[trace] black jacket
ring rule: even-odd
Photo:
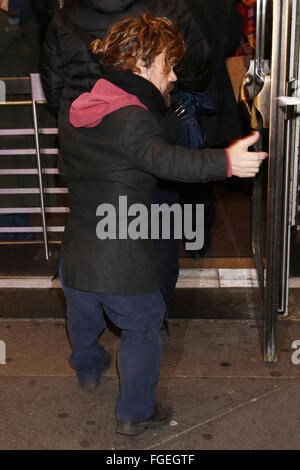
[[[58,110],[61,104],[61,98],[66,103],[75,99],[83,92],[91,89],[101,74],[100,66],[94,62],[88,48],[88,43],[96,38],[103,38],[110,26],[125,15],[132,16],[148,11],[159,16],[167,16],[177,23],[183,34],[188,46],[183,68],[179,75],[179,81],[184,89],[203,91],[209,81],[211,74],[211,53],[206,40],[188,11],[185,0],[73,0],[72,4],[58,12],[54,17],[48,29],[43,47],[41,70],[41,75],[44,92],[48,102],[54,109]]]
[[[243,21],[242,17],[237,11],[238,0],[187,0],[188,7],[208,43],[212,53],[213,70],[211,78],[205,92],[216,107],[217,111],[215,115],[207,116],[203,120],[203,128],[206,135],[208,146],[219,146],[230,140],[244,134],[244,130],[241,118],[227,70],[225,61],[226,57],[234,55],[242,36]]]
[[[163,131],[154,113],[163,114],[164,103],[161,95],[156,87],[142,77],[129,73],[120,73],[120,81],[115,73],[111,80],[127,91],[134,88],[140,100],[150,111],[136,105],[123,107],[107,114],[99,124],[94,127],[81,127],[75,128],[70,124],[67,110],[61,110],[59,127],[62,159],[69,189],[70,201],[70,218],[65,233],[65,239],[62,254],[63,278],[66,286],[78,289],[117,295],[133,295],[151,292],[161,288],[160,264],[153,240],[149,239],[99,240],[96,235],[96,227],[100,219],[96,215],[97,206],[104,203],[112,204],[118,212],[119,196],[128,196],[128,206],[137,203],[144,204],[150,211],[150,205],[155,202],[155,191],[158,178],[180,181],[193,182],[223,179],[227,177],[227,160],[225,151],[207,149],[200,151],[188,150],[183,147],[171,145],[165,140]],[[97,114],[93,109],[90,114],[93,120]]]
[[[51,107],[58,110],[62,101],[69,102],[78,97],[82,92],[90,90],[100,75],[99,65],[94,62],[86,41],[80,37],[81,30],[91,41],[96,38],[103,38],[109,27],[124,15],[124,8],[130,16],[139,12],[142,8],[138,9],[133,0],[74,0],[71,4],[57,13],[52,20],[49,26],[43,46],[43,50],[41,62],[41,76],[43,88],[47,101]],[[152,0],[142,0],[139,4],[146,9],[151,5]]]

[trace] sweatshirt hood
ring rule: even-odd
[[[94,127],[98,125],[106,115],[126,106],[134,105],[143,107],[144,109],[148,109],[137,97],[127,92],[105,79],[99,79],[96,83],[92,90],[81,95],[72,103],[70,110],[70,123],[75,127]]]
[[[94,9],[99,11],[99,12],[111,14],[112,13],[117,13],[125,11],[131,4],[135,3],[136,0],[80,0],[81,3],[93,8]]]

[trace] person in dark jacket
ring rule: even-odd
[[[216,114],[206,117],[203,121],[203,126],[206,137],[207,147],[227,145],[229,141],[244,135],[244,129],[225,61],[227,57],[234,55],[239,45],[243,32],[243,19],[241,14],[237,10],[238,0],[211,0],[208,2],[205,0],[187,0],[187,4],[193,16],[209,45],[212,55],[213,68],[211,77],[207,86],[204,91],[207,96],[216,107]]]
[[[201,90],[207,86],[212,72],[211,67],[211,53],[207,43],[197,24],[188,11],[185,0],[168,1],[144,0],[69,0],[68,4],[53,19],[49,27],[43,47],[41,75],[43,88],[48,104],[56,111],[63,110],[69,107],[71,101],[85,91],[89,91],[102,74],[99,64],[94,61],[89,49],[89,43],[96,38],[103,38],[110,26],[126,15],[134,16],[147,11],[153,12],[158,16],[166,16],[172,19],[179,27],[184,37],[187,47],[187,52],[179,74],[180,87],[185,90]],[[166,305],[166,311],[168,311],[174,292],[179,272],[178,253],[179,241],[171,237],[169,240],[158,239],[155,244],[160,255],[163,275],[162,291]],[[172,108],[163,113],[158,111],[157,116],[160,120],[169,143],[176,144],[181,144],[181,131],[179,121]],[[161,180],[156,190],[157,203],[166,203],[170,206],[178,201],[178,189],[175,185]],[[60,172],[63,177],[64,172],[61,164]],[[166,320],[163,327],[168,331]]]
[[[188,150],[182,146],[170,145],[164,138],[164,132],[156,115],[166,108],[165,102],[176,80],[173,68],[180,60],[185,49],[182,37],[176,27],[167,18],[158,18],[144,14],[139,17],[125,18],[112,27],[103,41],[98,40],[92,45],[99,56],[103,70],[102,78],[98,80],[92,90],[81,95],[74,101],[70,109],[61,111],[59,130],[62,153],[70,196],[70,214],[61,259],[60,276],[67,302],[68,327],[73,349],[71,360],[83,389],[90,390],[96,387],[100,375],[109,357],[97,339],[105,327],[104,312],[122,331],[118,352],[118,363],[120,374],[120,392],[116,405],[117,432],[128,435],[138,435],[150,427],[158,427],[169,421],[171,416],[170,406],[156,403],[156,384],[158,380],[161,351],[160,330],[166,306],[160,291],[161,285],[160,260],[151,237],[153,220],[149,222],[155,199],[155,189],[159,178],[190,182],[224,179],[232,174],[243,177],[252,177],[258,172],[265,153],[249,153],[246,148],[256,142],[259,135],[255,133],[225,150]],[[131,236],[132,221],[142,204],[146,211],[138,225],[142,231],[148,226],[148,236]]]
[[[40,45],[39,40],[39,24],[34,11],[31,0],[0,0],[0,71],[1,77],[22,77],[34,72],[38,72],[39,64]],[[17,129],[24,127],[24,114],[20,113],[20,107],[10,106],[6,106],[1,108],[0,126],[4,128],[13,127]],[[7,215],[0,215],[0,225],[4,227],[25,227],[29,225],[29,214],[9,214]],[[14,187],[22,187],[24,183],[24,177],[20,175],[3,175],[1,178],[1,183],[5,188]],[[25,241],[33,239],[31,233],[12,233],[0,233],[0,241]],[[17,155],[1,156],[2,168],[8,167],[15,168],[24,168],[23,163]],[[13,196],[13,201],[14,207],[25,207],[31,196],[25,195]],[[11,196],[1,196],[1,207],[10,207],[6,205],[12,203]],[[35,178],[28,177],[27,183],[35,185]],[[35,196],[32,196],[32,201],[36,202]]]
[[[29,73],[38,72],[39,66],[40,43],[39,40],[39,23],[32,4],[32,0],[9,0],[0,1],[0,9],[6,11],[8,15],[8,24],[2,32],[6,31],[6,37],[1,33],[0,52],[0,68],[2,77],[13,77],[29,75]]]
[[[230,141],[243,135],[245,131],[243,126],[241,117],[225,62],[226,58],[235,55],[243,32],[243,17],[237,10],[238,0],[186,0],[188,8],[203,34],[209,46],[212,56],[212,71],[209,82],[202,90],[215,108],[215,112],[205,115],[201,120],[201,125],[205,139],[205,145],[209,147],[225,147]],[[216,215],[214,198],[213,183],[182,185],[182,202],[185,204],[189,203],[194,205],[194,211],[197,204],[202,202],[205,207],[205,243],[201,250],[187,252],[193,259],[202,258],[210,246],[212,236],[211,231],[214,224]]]
[[[180,84],[183,89],[199,91],[204,90],[208,85],[212,71],[211,58],[211,51],[203,34],[189,12],[185,0],[160,1],[156,0],[68,0],[64,8],[55,15],[49,26],[43,46],[41,69],[41,76],[43,88],[48,104],[58,112],[60,105],[65,105],[85,91],[90,90],[101,75],[100,65],[95,63],[88,47],[90,42],[94,39],[104,37],[110,27],[124,16],[134,16],[144,12],[151,12],[157,16],[166,16],[177,24],[183,35],[187,46],[187,52],[184,62],[184,68],[180,74]]]

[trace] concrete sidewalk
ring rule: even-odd
[[[101,338],[103,343],[113,356],[113,363],[101,379],[98,389],[92,393],[85,393],[79,390],[76,377],[68,362],[71,349],[67,338],[65,321],[61,320],[0,320],[0,339],[6,343],[6,364],[0,364],[0,389],[1,397],[0,420],[0,449],[4,450],[88,450],[132,450],[137,449],[170,450],[225,449],[300,449],[300,409],[299,404],[300,366],[292,363],[292,343],[300,338],[300,321],[295,314],[292,319],[279,321],[279,361],[273,365],[264,364],[262,357],[262,327],[252,320],[170,320],[171,337],[165,342],[158,393],[159,400],[171,402],[174,407],[173,421],[167,426],[158,431],[149,430],[142,435],[132,438],[115,434],[114,405],[118,392],[118,380],[115,363],[117,347],[119,339],[117,334],[107,329]]]

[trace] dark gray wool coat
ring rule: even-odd
[[[78,289],[117,295],[133,295],[153,292],[161,287],[159,258],[152,239],[113,239],[101,240],[97,237],[96,228],[100,218],[95,215],[100,204],[113,204],[118,215],[119,195],[127,197],[128,206],[137,203],[143,204],[150,211],[151,204],[155,202],[155,189],[159,178],[185,182],[196,182],[223,179],[227,177],[227,159],[225,150],[206,149],[198,151],[170,144],[165,140],[165,133],[157,117],[157,113],[163,114],[164,102],[159,90],[148,81],[134,74],[121,72],[122,81],[118,83],[118,71],[113,75],[114,83],[125,91],[134,89],[141,103],[147,106],[148,110],[136,105],[123,107],[107,114],[99,124],[94,127],[74,127],[69,123],[69,112],[62,112],[59,124],[62,161],[64,165],[64,173],[69,186],[71,215],[66,230],[62,255],[63,277],[66,286]]]

